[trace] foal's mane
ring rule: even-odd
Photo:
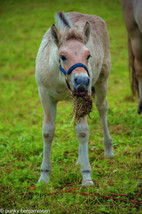
[[[62,42],[72,39],[81,40],[79,41],[84,42],[84,38],[82,34],[77,28],[78,27],[73,26],[73,24],[66,14],[63,12],[59,12],[57,13],[56,13],[55,17],[56,21],[56,25],[59,30],[63,32],[63,35],[60,42],[62,43]]]
[[[72,28],[72,23],[64,12],[59,12],[57,13],[56,13],[55,17],[56,23],[58,28],[65,29],[66,27],[71,28]]]

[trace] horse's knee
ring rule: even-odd
[[[102,104],[100,104],[96,103],[96,106],[98,110],[100,116],[101,116],[108,111],[108,109],[107,102],[106,102]]]
[[[76,125],[76,133],[78,138],[81,142],[85,141],[86,142],[88,140],[89,136],[89,129],[88,124],[80,123]]]
[[[53,137],[54,137],[55,129],[55,125],[53,124],[44,124],[43,126],[42,135],[43,133],[43,138],[46,140],[52,141]]]
[[[80,137],[85,138],[86,137],[86,133],[85,132],[81,132],[79,135]]]
[[[107,111],[108,109],[107,103],[103,103],[105,104],[96,104],[97,109],[100,111]]]

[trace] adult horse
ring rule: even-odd
[[[133,95],[136,95],[136,92],[138,92],[139,98],[138,114],[142,114],[142,1],[140,0],[121,0],[122,7],[123,11],[126,28],[128,32],[128,45],[129,59],[129,63],[130,71],[132,74],[132,82],[131,84]]]
[[[49,180],[49,174],[51,170],[51,146],[54,135],[55,127],[56,106],[58,101],[65,99],[76,91],[79,94],[83,92],[87,92],[87,94],[91,96],[92,91],[91,90],[93,85],[95,87],[96,101],[96,105],[101,119],[103,130],[104,138],[105,156],[114,157],[111,138],[108,130],[107,119],[107,103],[106,99],[107,87],[107,81],[110,71],[111,66],[109,38],[105,22],[100,18],[96,16],[86,15],[78,13],[56,13],[56,25],[53,25],[46,33],[43,39],[37,55],[36,64],[36,76],[41,102],[43,106],[44,112],[43,135],[44,146],[43,155],[43,159],[41,167],[41,175],[39,179],[39,182],[43,181],[47,183]],[[86,116],[78,118],[76,129],[77,136],[80,143],[79,148],[79,156],[78,161],[81,165],[81,170],[83,178],[82,185],[93,185],[93,181],[91,179],[91,168],[88,156],[88,147],[89,129],[87,121],[87,114]]]

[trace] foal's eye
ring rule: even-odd
[[[87,57],[87,59],[88,61],[91,56],[90,53]]]
[[[63,55],[59,56],[61,57],[62,61],[66,61],[68,59]]]

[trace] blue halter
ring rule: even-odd
[[[87,68],[84,64],[80,63],[75,64],[69,68],[67,72],[65,71],[61,65],[60,60],[59,58],[59,65],[60,71],[64,74],[66,78],[65,79],[67,86],[68,87],[70,91],[72,91],[69,84],[67,80],[69,74],[71,74],[71,73],[74,69],[78,67],[82,67],[86,70],[89,77],[90,77],[90,76],[89,72]]]
[[[71,73],[74,69],[78,67],[82,67],[86,70],[89,77],[90,77],[90,76],[89,72],[87,68],[84,64],[80,63],[76,63],[78,64],[75,64],[69,68],[67,72],[65,71],[61,65],[62,64],[59,64],[60,71],[67,77],[70,73],[71,75]],[[59,58],[59,63],[60,63],[60,59]]]

